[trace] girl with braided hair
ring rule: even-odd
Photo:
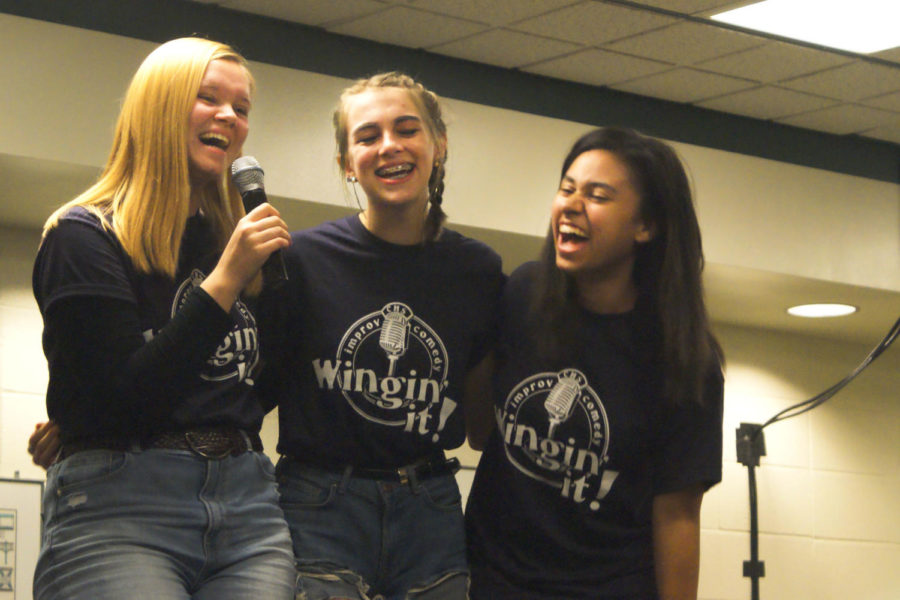
[[[454,476],[456,462],[447,460],[443,452],[460,446],[467,435],[463,415],[481,378],[489,373],[489,353],[503,279],[499,256],[485,245],[443,227],[442,192],[448,140],[438,98],[406,74],[386,73],[358,81],[342,93],[334,118],[338,165],[347,182],[362,189],[367,201],[360,213],[293,234],[285,259],[289,277],[285,287],[267,292],[272,326],[261,326],[262,347],[274,353],[261,385],[265,394],[279,406],[278,483],[300,573],[299,595],[309,600],[333,598],[465,598],[468,579],[460,495]]]

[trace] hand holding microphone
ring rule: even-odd
[[[248,214],[263,203],[267,203],[267,198],[264,187],[264,172],[256,159],[250,155],[237,158],[232,165],[232,179],[241,196],[246,214]],[[275,287],[282,285],[287,279],[286,269],[281,251],[277,250],[271,254],[262,267],[264,285]]]
[[[261,269],[264,286],[277,287],[286,281],[285,269],[280,249],[290,245],[290,235],[284,222],[275,208],[267,203],[262,183],[262,170],[253,157],[245,157],[234,162],[233,170],[235,182],[241,194],[247,215],[239,220],[214,269],[200,286],[225,310],[229,311],[234,302],[245,287]]]

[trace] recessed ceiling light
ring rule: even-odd
[[[838,49],[867,54],[900,46],[900,2],[892,0],[765,0],[760,2],[714,15],[712,19],[751,29]]]
[[[788,313],[794,316],[812,318],[819,318],[844,316],[857,312],[857,307],[850,305],[834,303],[823,303],[821,304],[808,304],[795,306],[787,309]]]

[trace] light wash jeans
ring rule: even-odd
[[[97,450],[78,452],[50,468],[43,500],[44,533],[34,581],[35,600],[130,600],[159,599],[232,600],[292,600],[296,577],[288,530],[279,507],[272,463],[263,453],[251,452],[210,461],[188,451],[152,449],[136,452]]]
[[[282,505],[291,531],[299,575],[297,600],[321,600],[334,597],[365,600],[370,599],[465,600],[468,578],[460,492],[453,474],[440,475],[420,481],[411,480],[408,484],[354,477],[350,468],[341,473],[305,466],[296,461],[282,458],[277,469]]]

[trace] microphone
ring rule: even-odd
[[[263,186],[264,172],[256,159],[251,156],[243,156],[236,159],[232,165],[232,179],[241,196],[245,212],[248,213],[263,203],[267,202],[267,197]],[[288,279],[284,260],[280,249],[271,254],[262,267],[263,284],[278,287]]]
[[[570,417],[573,411],[575,402],[579,395],[581,387],[576,379],[569,377],[560,377],[549,393],[545,401],[544,406],[550,418],[550,423],[548,433],[548,438],[552,439],[556,428]]]
[[[409,327],[407,318],[399,311],[395,311],[386,314],[379,338],[379,345],[386,353],[390,361],[388,375],[390,377],[394,375],[397,359],[405,353],[407,348],[406,345]]]

